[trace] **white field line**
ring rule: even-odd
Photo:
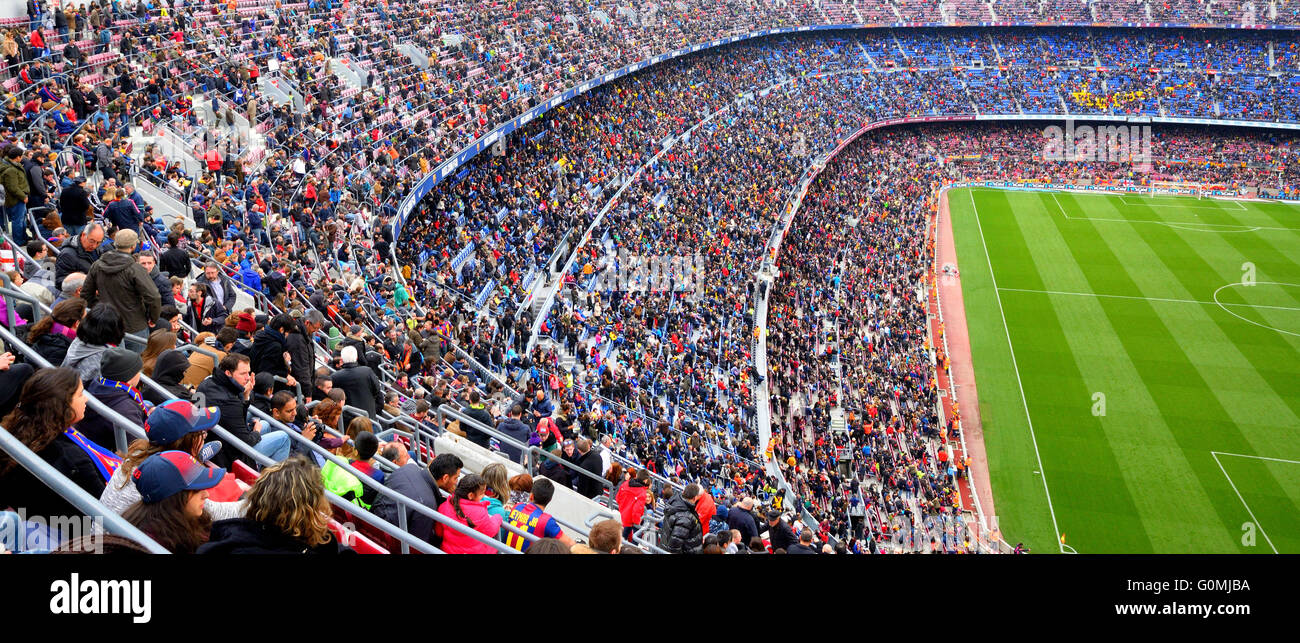
[[[1241,457],[1289,463],[1300,464],[1300,461],[1279,459],[1211,451],[1212,456],[1250,517],[1255,526],[1264,537],[1275,555],[1279,553],[1276,547],[1268,536],[1262,525],[1255,516],[1252,510],[1219,459],[1219,455]]]
[[[992,284],[998,304],[1011,357],[1013,368],[1015,372],[1025,414],[1042,480],[1047,501],[1053,524],[1054,533],[1061,553],[1065,553],[1065,545],[1061,541],[1060,531],[1051,498],[1050,491],[1042,461],[1024,391],[1022,379],[1019,370],[1002,302],[1000,296],[1000,290],[997,286],[996,279],[991,263],[991,256],[988,251],[977,207],[973,198],[974,191],[968,191],[972,210],[975,215],[982,245],[984,250]],[[1075,553],[1072,548],[1070,553]]]
[[[1072,216],[1067,212],[1059,201],[1054,191],[1051,197],[1066,220],[1081,221],[1117,222],[1134,224],[1141,223],[1155,224],[1198,231],[1218,232],[1255,231],[1262,230],[1300,232],[1300,228],[1296,228],[1269,226],[1252,226],[1241,224],[1221,224],[1190,222],[1176,222],[1157,220],[1146,220],[1122,218],[1091,217],[1081,216]],[[1224,230],[1199,230],[1187,226],[1197,226],[1209,228],[1221,228]]]
[[[1197,205],[1157,204],[1145,202],[1143,200],[1174,199],[1184,199],[1188,197],[1180,195],[1163,195],[1147,196],[1125,194],[1121,195],[1105,195],[1113,198],[1117,196],[1124,205],[1137,205],[1151,207],[1169,207],[1191,209],[1204,209],[1218,211],[1222,209],[1213,206]],[[1238,210],[1249,210],[1245,206],[1238,201],[1224,200],[1223,202],[1235,205]],[[1133,203],[1128,201],[1129,198],[1135,198],[1140,201]]]
[[[1213,306],[1227,306],[1292,311],[1300,311],[1300,307],[1293,307],[1258,304],[1220,302],[1185,299],[1150,297],[1095,293],[1012,288],[998,288],[1002,291],[1045,294],[1054,295],[1081,296],[1152,301],[1156,302],[1189,303]]]

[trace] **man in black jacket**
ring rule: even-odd
[[[787,554],[816,555],[820,553],[815,547],[813,535],[811,529],[805,528],[799,537],[799,542],[793,545],[787,549]]]
[[[247,420],[248,398],[254,381],[248,357],[237,353],[228,353],[220,362],[216,371],[209,377],[201,382],[197,390],[200,406],[215,406],[220,410],[221,416],[220,426],[259,452],[278,462],[289,455],[291,438],[279,430],[262,437],[262,420],[256,419],[250,426]],[[240,460],[256,469],[258,463],[233,445],[227,444],[212,460],[213,464],[228,469],[235,460]]]
[[[175,276],[188,280],[192,267],[191,261],[187,251],[179,248],[180,236],[176,231],[168,234],[167,243],[168,249],[161,254],[159,261],[161,270],[171,276]]]
[[[472,390],[469,395],[468,406],[464,412],[468,416],[488,427],[494,426],[495,422],[481,401],[481,396],[477,390]],[[490,448],[490,435],[466,423],[462,423],[462,428],[465,432],[468,440],[473,443],[484,448]]]
[[[789,548],[796,544],[797,541],[792,528],[781,518],[780,512],[773,510],[769,510],[766,515],[767,521],[769,528],[769,541],[773,552],[779,549],[783,549],[789,552]]]
[[[56,260],[55,269],[55,284],[57,289],[62,289],[63,281],[67,275],[75,272],[88,273],[93,265],[100,257],[102,253],[100,247],[104,239],[104,231],[102,226],[98,224],[88,224],[78,237],[70,237],[61,250]]]
[[[744,498],[729,509],[727,517],[728,528],[741,532],[742,543],[747,543],[754,537],[759,535],[756,518],[752,512],[754,502],[752,498]]]
[[[577,449],[579,453],[577,464],[584,470],[594,475],[594,478],[577,473],[577,492],[588,498],[593,498],[601,494],[603,490],[602,479],[603,481],[603,462],[598,448],[594,448],[590,439],[584,437],[577,440]]]
[[[290,371],[294,378],[301,386],[307,398],[311,400],[315,385],[315,351],[311,337],[324,327],[324,317],[319,311],[311,310],[300,319],[295,317],[296,332],[286,335],[285,344],[291,358]],[[296,312],[291,311],[291,317]]]
[[[287,340],[286,335],[296,330],[296,324],[288,314],[279,314],[254,335],[249,354],[253,373],[269,373],[274,376],[289,379],[288,387],[295,385],[284,356],[287,352]]]
[[[78,176],[73,179],[72,184],[65,188],[59,196],[58,205],[61,223],[71,237],[77,237],[88,222],[92,206],[85,188],[86,177]]]
[[[703,539],[702,526],[695,506],[701,491],[699,484],[691,483],[686,486],[683,491],[673,497],[665,507],[662,528],[663,548],[671,553],[679,553],[699,554],[703,548]]]
[[[354,347],[346,346],[341,350],[342,367],[331,376],[334,388],[345,392],[348,405],[361,409],[370,416],[377,414],[377,400],[383,399],[381,386],[372,369],[367,366],[362,366],[357,363],[357,352]]]

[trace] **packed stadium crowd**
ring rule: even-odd
[[[576,17],[567,3],[239,3],[94,3],[78,8],[34,3],[4,38],[7,108],[0,131],[9,263],[0,313],[15,337],[0,360],[0,424],[74,483],[173,551],[342,551],[339,522],[368,513],[450,553],[516,550],[751,552],[883,551],[901,516],[951,517],[964,463],[939,460],[954,429],[937,419],[923,307],[929,257],[923,233],[945,178],[1125,180],[1127,167],[1043,161],[1038,128],[933,127],[872,132],[828,167],[807,197],[780,254],[767,339],[760,336],[755,273],[807,166],[866,123],[905,116],[1043,113],[1177,115],[1252,120],[1300,121],[1292,37],[1280,34],[994,29],[955,34],[912,29],[774,37],[680,58],[592,90],[552,110],[438,185],[397,231],[396,206],[413,185],[465,145],[562,89],[670,49],[753,28],[828,22],[826,17],[918,22],[1038,16],[1049,5],[1096,17],[1148,11],[1159,20],[1198,20],[1199,3],[882,3],[716,3],[706,7],[591,4]],[[1290,139],[1173,130],[1158,139],[1151,179],[1290,186]],[[0,456],[0,506],[64,516],[78,511],[8,456]],[[535,480],[494,464],[471,474],[457,455],[427,451],[419,435],[453,434],[516,465],[543,451]],[[551,518],[545,508],[564,488],[617,509],[619,518],[580,531]],[[664,283],[616,283],[649,257],[693,259]],[[193,221],[157,210],[132,182],[138,178],[174,197]],[[771,386],[774,440],[761,443],[757,387]],[[827,434],[831,408],[848,410],[847,432]],[[757,341],[772,351],[766,379],[753,362]],[[366,533],[390,550],[400,545],[383,529]],[[837,445],[855,456],[842,470]],[[978,549],[953,540],[945,550]]]

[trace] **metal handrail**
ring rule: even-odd
[[[170,552],[138,528],[107,507],[31,450],[3,427],[0,427],[0,449],[58,495],[88,516],[95,516],[101,518],[106,531],[124,537],[137,543],[153,554],[170,554]]]

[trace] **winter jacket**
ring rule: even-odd
[[[205,396],[206,406],[216,406],[220,412],[220,426],[252,447],[261,441],[260,433],[254,431],[248,425],[246,417],[248,405],[243,396],[243,390],[222,371],[218,368],[198,386],[197,392]],[[235,460],[239,460],[256,469],[257,463],[232,445],[227,445],[210,461],[215,465],[228,469]]]
[[[324,544],[312,547],[283,533],[275,526],[245,518],[240,518],[213,522],[208,542],[198,548],[197,553],[226,555],[235,554],[354,554],[354,551],[344,546],[331,534],[330,540]]]
[[[484,448],[490,448],[490,436],[486,433],[468,424],[462,422],[461,427],[465,431],[467,439],[471,442]],[[479,406],[468,406],[464,411],[465,415],[481,423],[485,426],[491,427],[495,425],[495,421],[488,412],[485,407],[480,404]]]
[[[85,387],[86,394],[97,399],[128,420],[143,428],[146,414],[144,408],[127,392],[96,381]],[[84,418],[76,426],[77,430],[85,436],[101,446],[111,450],[116,448],[113,422],[103,416],[92,406],[86,406]],[[131,442],[131,436],[127,435],[127,442]]]
[[[106,220],[119,229],[128,229],[139,232],[140,224],[144,222],[144,216],[132,201],[128,199],[121,199],[108,204],[103,212]]]
[[[440,513],[463,525],[468,526],[468,522],[472,521],[476,530],[488,537],[495,539],[499,534],[502,523],[502,516],[489,514],[488,504],[487,500],[473,501],[466,499],[460,500],[459,505],[467,520],[462,520],[457,516],[451,498],[443,502],[439,508]],[[442,541],[441,549],[448,554],[488,554],[497,553],[494,548],[454,529],[439,523],[436,528],[441,533]]]
[[[159,269],[171,276],[175,276],[184,279],[188,279],[192,270],[192,264],[187,251],[178,248],[169,248],[161,254],[159,261]]]
[[[77,369],[83,382],[92,382],[100,377],[100,364],[103,354],[110,348],[105,345],[93,345],[85,344],[78,338],[71,342],[61,366]]]
[[[152,379],[174,397],[184,400],[191,400],[193,396],[193,390],[181,383],[186,371],[190,365],[187,355],[177,350],[168,350],[159,355],[155,363]],[[167,398],[150,387],[144,387],[144,396],[147,401],[156,404],[164,402]]]
[[[88,273],[93,265],[103,254],[99,248],[88,252],[84,250],[78,236],[73,236],[66,241],[56,260],[55,267],[55,284],[57,289],[62,289],[63,282],[67,275],[76,272]]]
[[[593,474],[595,478],[577,473],[577,492],[588,498],[593,498],[600,495],[604,491],[604,487],[601,482],[603,474],[602,468],[603,464],[600,454],[600,447],[594,446],[585,454],[579,455],[577,462],[579,467]]]
[[[751,538],[759,535],[759,530],[753,513],[738,506],[732,506],[729,511],[727,517],[727,523],[729,528],[741,532],[742,543],[748,543]]]
[[[191,300],[184,314],[184,318],[187,324],[201,333],[205,332],[218,333],[224,326],[229,312],[218,298],[208,294],[203,300],[201,306],[197,306]],[[210,319],[212,323],[204,324],[203,319]]]
[[[122,318],[125,330],[131,332],[146,330],[150,322],[156,321],[161,315],[162,298],[148,271],[129,254],[115,250],[104,255],[91,267],[81,292],[88,309],[100,301],[107,302],[114,307]]]
[[[286,377],[289,373],[288,366],[283,358],[286,351],[285,335],[267,325],[256,332],[249,353],[252,371],[256,373],[268,372],[279,377]]]
[[[623,527],[639,526],[647,508],[647,504],[650,489],[637,479],[630,479],[621,485],[616,494],[616,500],[622,521]]]
[[[393,491],[408,497],[436,512],[445,499],[443,493],[436,485],[430,473],[412,461],[388,474],[384,485]],[[435,533],[434,520],[408,507],[405,508],[408,532],[437,546],[441,542],[439,534]],[[402,509],[392,499],[382,495],[376,499],[372,509],[373,513],[395,525],[399,524],[399,513]]]
[[[674,495],[665,507],[662,530],[663,538],[663,548],[671,553],[685,553],[696,554],[701,553],[703,536],[702,527],[694,505],[688,502],[679,493]]]
[[[305,328],[299,323],[297,332],[285,336],[284,344],[291,357],[289,368],[291,373],[300,384],[304,392],[308,394],[313,390],[315,382],[315,349]]]
[[[88,221],[88,212],[92,206],[85,188],[75,183],[63,190],[59,197],[58,202],[61,222],[65,225],[84,226]]]
[[[0,510],[7,507],[24,508],[29,516],[80,516],[81,512],[20,465],[15,464],[0,480]],[[61,434],[36,454],[92,496],[98,498],[105,488],[105,480],[89,456],[69,438]]]
[[[221,290],[221,303],[225,311],[230,311],[234,310],[236,305],[237,289],[236,285],[224,274],[219,275],[218,280],[219,284],[214,284],[208,280],[206,274],[201,274],[194,281],[194,283],[201,283],[208,286],[210,294],[216,294],[218,288]]]
[[[61,365],[66,357],[73,339],[62,333],[51,330],[37,338],[32,344],[35,351],[53,365]]]
[[[782,518],[776,525],[769,528],[769,540],[772,551],[779,549],[784,549],[788,552],[793,545],[797,544],[798,540],[790,526]]]
[[[27,174],[22,165],[13,162],[7,158],[0,161],[0,182],[6,190],[4,205],[7,208],[27,201],[30,190]]]
[[[527,444],[530,434],[530,429],[520,419],[508,418],[496,426],[499,432],[518,441],[522,444]],[[502,441],[501,449],[512,462],[521,462],[525,450]]]
[[[383,393],[379,382],[373,371],[368,367],[351,364],[344,364],[342,368],[334,372],[331,376],[333,387],[344,391],[348,405],[362,409],[370,416],[374,416],[377,412],[377,400],[383,399]]]
[[[702,492],[696,503],[696,509],[701,521],[704,535],[708,535],[711,520],[717,512],[717,507],[715,502],[711,495],[705,492]]]

